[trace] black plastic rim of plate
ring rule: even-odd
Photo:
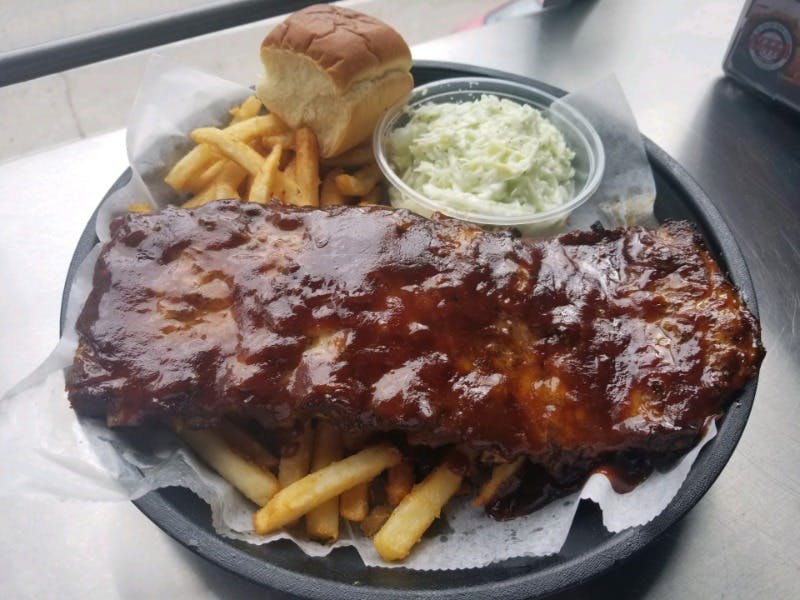
[[[310,558],[287,540],[256,546],[221,537],[213,531],[208,505],[184,488],[170,488],[154,491],[135,501],[138,508],[169,535],[204,558],[247,579],[292,594],[309,598],[387,599],[402,598],[449,600],[485,597],[507,600],[545,596],[580,584],[621,563],[646,546],[687,513],[713,484],[734,450],[742,434],[754,401],[757,380],[753,380],[736,396],[719,424],[719,434],[703,449],[677,495],[660,515],[645,525],[612,534],[603,528],[599,511],[593,503],[582,501],[565,546],[554,556],[511,559],[480,568],[443,571],[417,571],[401,568],[365,567],[353,548],[336,549],[326,558]],[[647,138],[642,138],[657,183],[656,217],[660,220],[685,219],[694,223],[754,314],[758,315],[754,290],[746,264],[729,227],[701,188],[679,164]],[[453,77],[478,76],[501,78],[541,87],[558,97],[566,92],[531,79],[507,73],[462,64],[417,61],[412,71],[417,84]],[[62,299],[61,325],[63,329],[70,286],[78,266],[98,240],[95,233],[95,211],[78,242],[67,276]],[[107,195],[124,185],[132,175],[129,168],[115,183]]]

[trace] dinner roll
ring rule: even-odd
[[[286,121],[293,129],[305,124],[317,134],[322,157],[335,156],[357,145],[370,137],[377,122],[387,109],[410,92],[414,84],[410,74],[411,54],[403,38],[392,28],[373,17],[341,7],[326,4],[311,6],[292,15],[274,29],[262,43],[261,56],[265,72],[257,88],[258,95],[266,107]]]

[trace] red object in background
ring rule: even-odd
[[[484,25],[508,19],[526,16],[532,14],[558,6],[562,6],[573,0],[512,0],[501,5],[487,13],[472,20],[456,29],[456,31],[463,31],[480,27]]]
[[[459,32],[477,28],[481,27],[485,24],[485,20],[488,15],[482,15],[457,28],[456,31]]]
[[[741,15],[723,66],[729,76],[779,102],[800,111],[800,0],[751,0],[745,7]]]

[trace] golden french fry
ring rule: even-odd
[[[257,533],[264,534],[275,530],[307,513],[317,506],[362,482],[369,481],[386,469],[401,461],[402,456],[396,447],[385,445],[375,445],[312,473],[281,490],[261,509],[254,514],[254,528]]]
[[[363,166],[374,161],[374,157],[373,153],[371,140],[368,141],[345,152],[337,156],[321,159],[321,164],[325,166],[354,168]]]
[[[180,432],[180,436],[199,456],[205,462],[246,497],[258,505],[263,506],[272,498],[279,488],[278,482],[273,474],[265,471],[241,457],[230,448],[220,436],[209,430],[189,430],[185,429]]]
[[[286,168],[282,173],[282,183],[281,188],[283,192],[282,200],[287,203],[299,206],[303,205],[302,191],[297,183],[296,174],[296,161],[294,160],[288,164]]]
[[[310,424],[306,424],[303,431],[294,442],[293,453],[281,456],[278,469],[278,478],[281,488],[285,488],[309,474],[311,457],[313,445],[313,429]]]
[[[180,191],[190,191],[189,186],[194,178],[200,174],[219,158],[218,156],[208,145],[202,144],[195,147],[175,164],[165,178],[165,182],[174,189]]]
[[[286,202],[285,181],[285,172],[279,170],[276,175],[275,184],[275,189],[272,196],[283,202]],[[286,154],[284,151],[284,155]]]
[[[414,470],[412,465],[409,461],[406,460],[394,466],[388,470],[387,479],[386,492],[387,500],[391,506],[397,506],[412,489],[415,482]]]
[[[278,459],[268,450],[254,437],[246,430],[238,425],[228,420],[223,420],[215,430],[225,442],[233,451],[265,471],[270,471],[278,465]]]
[[[295,175],[297,184],[300,190],[302,205],[313,206],[319,206],[319,151],[317,139],[312,130],[306,127],[302,127],[295,132]]]
[[[153,208],[150,204],[143,202],[136,202],[138,203],[133,203],[128,206],[128,211],[134,213],[147,213],[152,212]]]
[[[237,188],[232,186],[228,182],[222,181],[215,184],[214,200],[241,199]]]
[[[484,483],[478,495],[473,501],[473,505],[478,506],[483,506],[494,498],[501,491],[502,487],[518,473],[524,464],[524,457],[519,457],[513,461],[497,465],[493,469],[490,479]]]
[[[215,181],[206,188],[182,204],[181,208],[196,208],[212,201],[227,199],[241,199],[236,187],[233,187],[228,181]]]
[[[217,175],[215,180],[218,185],[224,184],[230,188],[237,189],[242,182],[248,177],[248,171],[238,164],[234,162],[226,160],[224,165]]]
[[[245,179],[243,179],[238,188],[238,191],[241,197],[247,200],[249,199],[250,191],[253,182],[255,178],[248,173]]]
[[[362,522],[369,512],[369,482],[363,482],[342,493],[339,500],[340,515],[347,520],[353,522]],[[365,434],[349,432],[342,435],[344,447],[348,453],[356,452],[362,448],[367,437]]]
[[[240,165],[253,175],[257,174],[264,159],[261,155],[244,143],[229,133],[215,128],[208,127],[194,130],[191,135],[194,141],[207,144],[229,159]],[[247,122],[244,122],[236,125],[242,125]]]
[[[235,162],[225,160],[223,165],[213,182],[209,185],[209,189],[204,190],[183,205],[184,207],[189,208],[198,206],[214,200],[231,199],[240,199],[238,188],[241,183],[247,176],[247,171]]]
[[[232,116],[231,125],[258,115],[263,105],[259,99],[255,96],[250,96],[239,106],[230,109],[229,114]]]
[[[339,192],[334,179],[343,172],[340,168],[336,168],[328,173],[323,180],[320,195],[320,205],[321,207],[342,205],[346,203],[346,198]]]
[[[364,195],[361,199],[358,204],[359,206],[363,206],[380,205],[382,197],[382,192],[380,184],[376,184],[368,193]]]
[[[213,162],[202,172],[190,180],[185,184],[185,188],[195,193],[198,193],[216,181],[216,179],[226,164],[231,162],[224,158],[219,158]]]
[[[295,145],[295,134],[292,130],[284,133],[269,135],[265,136],[260,139],[261,143],[265,148],[269,149],[278,144],[282,145],[286,149],[294,149]]]
[[[344,174],[338,175],[335,179],[337,187],[340,193],[347,196],[364,196],[381,180],[381,172],[376,164],[369,164],[352,175]]]
[[[244,142],[248,142],[260,138],[286,133],[288,130],[286,124],[275,115],[266,115],[249,118],[231,125],[225,128],[224,132],[234,138]]]
[[[360,528],[365,536],[370,537],[374,536],[381,528],[388,519],[391,513],[392,509],[385,505],[376,505],[369,513],[366,517],[360,524]]]
[[[284,152],[281,161],[280,166],[280,170],[285,172],[294,161],[295,155],[295,150],[284,147]]]
[[[248,201],[265,204],[275,192],[277,188],[277,184],[276,179],[280,160],[283,148],[279,143],[272,150],[263,163],[260,170],[255,176],[249,192]]]
[[[366,517],[369,510],[369,498],[368,482],[363,482],[342,493],[339,500],[339,511],[341,516],[347,520],[353,522],[362,522]]]
[[[325,542],[331,542],[338,539],[339,529],[339,497],[332,497],[310,511],[306,515],[306,533],[312,539]],[[321,420],[316,426],[311,468],[312,473],[320,470],[341,458],[343,446],[340,432],[327,422]]]
[[[403,499],[374,538],[374,545],[383,560],[392,561],[401,560],[407,556],[412,548],[439,515],[442,508],[461,486],[463,475],[452,469],[446,461],[434,470]]]
[[[165,182],[178,191],[197,191],[206,186],[202,183],[196,184],[192,181],[206,170],[220,157],[209,145],[201,143],[184,156],[170,171],[165,178]],[[224,129],[226,134],[240,141],[246,142],[252,139],[260,137],[284,134],[288,129],[287,125],[275,115],[265,115],[239,119],[234,118],[233,124]]]
[[[217,185],[213,181],[210,185],[188,200],[181,205],[182,208],[195,208],[217,199]]]
[[[263,145],[260,138],[256,138],[251,140],[246,141],[248,146],[259,154],[265,156],[269,154],[269,152]]]

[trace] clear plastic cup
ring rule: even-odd
[[[436,212],[489,227],[517,227],[524,235],[538,236],[551,234],[561,229],[570,213],[588,200],[598,187],[604,171],[605,157],[603,146],[598,134],[585,117],[572,107],[561,103],[552,111],[549,106],[558,99],[540,88],[509,81],[489,78],[467,77],[442,80],[415,88],[407,102],[399,104],[389,110],[376,127],[373,139],[374,152],[379,166],[391,186],[389,191],[392,206],[407,208],[426,217]],[[575,174],[571,181],[570,199],[563,204],[546,211],[533,210],[528,214],[502,215],[490,212],[465,211],[430,198],[408,186],[395,171],[390,154],[389,135],[397,127],[404,125],[409,120],[408,111],[427,103],[458,103],[478,100],[484,94],[490,94],[532,107],[540,111],[563,135],[567,144],[574,153],[572,164]]]

